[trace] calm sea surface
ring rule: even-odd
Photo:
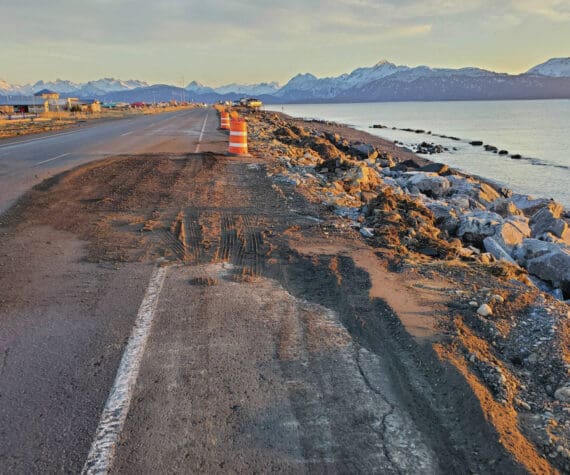
[[[449,147],[449,152],[428,156],[431,160],[445,163],[466,172],[484,177],[509,187],[518,192],[543,197],[552,197],[570,209],[570,100],[539,100],[533,101],[414,102],[384,103],[339,104],[269,105],[265,109],[281,111],[296,117],[323,119],[343,123],[389,140],[398,140],[409,146],[426,141]],[[481,140],[500,149],[508,150],[510,154],[520,154],[523,158],[518,160],[484,151],[482,147],[470,146],[468,141]],[[390,127],[422,129],[433,133],[462,138],[459,142],[430,135],[387,129],[370,129],[371,124],[382,124]]]

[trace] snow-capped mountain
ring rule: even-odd
[[[468,78],[486,77],[499,74],[476,68],[448,69],[438,69],[425,66],[412,67],[397,65],[383,60],[371,67],[358,68],[349,74],[343,74],[336,77],[318,78],[309,73],[296,76],[275,94],[278,97],[287,98],[295,100],[326,99],[351,96],[349,92],[353,89],[360,89],[370,84],[380,84],[386,81],[414,82],[422,78],[436,78],[455,77]]]
[[[3,80],[0,80],[0,93],[5,94],[13,94],[13,90],[14,92],[16,88],[20,86],[15,86]]]
[[[562,59],[547,62],[548,67],[539,69],[544,72],[540,76],[536,72],[512,75],[471,67],[457,69],[441,68],[397,66],[384,60],[371,67],[357,69],[350,73],[334,77],[318,78],[308,73],[295,76],[274,95],[280,102],[346,102],[391,101],[475,100],[512,99],[570,98],[570,73],[565,76],[566,66],[570,61]]]
[[[80,86],[81,92],[87,95],[99,95],[111,92],[130,90],[143,87],[147,87],[150,85],[144,81],[134,80],[130,80],[124,81],[112,78],[105,78],[97,80],[90,81]]]
[[[81,87],[81,84],[66,80],[57,79],[56,81],[49,82],[45,82],[41,80],[35,83],[31,88],[31,94],[42,90],[47,89],[51,91],[57,92],[61,94],[74,93]]]
[[[255,84],[247,84],[243,85],[234,83],[215,88],[214,91],[219,94],[232,94],[230,93],[240,94],[248,96],[257,96],[269,94],[270,95],[276,93],[279,89],[279,84],[276,82],[263,83]]]
[[[3,94],[18,95],[30,95],[42,90],[46,89],[57,92],[64,95],[73,95],[81,97],[97,97],[111,92],[131,90],[144,87],[149,87],[147,82],[136,80],[130,80],[124,81],[112,78],[105,78],[84,83],[76,83],[71,81],[58,79],[54,81],[46,82],[42,80],[38,81],[32,85],[14,85],[0,80],[0,90]]]
[[[538,75],[550,77],[570,77],[570,57],[568,58],[553,58],[547,61],[528,70],[526,74]]]
[[[345,74],[335,77],[318,78],[310,73],[300,74],[291,79],[287,84],[276,93],[276,96],[281,97],[306,93],[309,97],[320,98],[332,98],[349,89],[358,86],[402,72],[410,70],[408,66],[398,66],[385,60],[382,60],[373,66],[360,68],[356,69],[349,74]]]
[[[259,97],[266,103],[293,102],[342,102],[462,100],[570,98],[570,58],[554,58],[521,74],[515,75],[495,72],[473,67],[454,69],[423,66],[412,67],[399,65],[383,60],[370,67],[362,67],[338,76],[319,78],[309,73],[296,75],[281,88],[276,82],[244,85],[234,83],[214,88],[192,81],[183,89],[175,86],[163,85],[149,86],[146,82],[135,80],[123,81],[111,78],[105,78],[84,83],[76,83],[64,80],[49,82],[39,81],[32,85],[14,85],[0,80],[0,95],[28,95],[47,88],[65,95],[86,98],[99,98],[103,100],[139,101],[148,99],[155,100],[187,99],[196,101],[213,102],[220,100],[234,100],[244,96]]]
[[[204,85],[196,81],[192,81],[187,85],[185,89],[189,92],[195,94],[210,94],[215,92],[213,88]]]

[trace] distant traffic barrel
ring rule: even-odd
[[[247,136],[247,124],[245,120],[240,118],[238,118],[231,121],[230,128],[229,147],[228,152],[232,155],[248,155]]]
[[[230,128],[230,117],[228,112],[223,110],[220,114],[220,128],[224,130],[229,130]]]

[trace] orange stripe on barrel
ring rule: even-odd
[[[241,155],[248,155],[247,136],[247,124],[245,120],[237,118],[231,121],[230,127],[230,131],[229,148],[228,150],[230,154]]]
[[[230,117],[228,112],[223,110],[220,114],[220,128],[225,130],[229,130],[230,128]]]

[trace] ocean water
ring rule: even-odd
[[[450,152],[425,156],[431,160],[444,163],[468,173],[487,178],[510,188],[516,192],[555,199],[570,210],[570,100],[535,100],[527,101],[404,102],[390,103],[266,105],[266,110],[282,111],[294,117],[322,119],[346,124],[392,141],[397,140],[409,146],[426,141],[449,147]],[[518,160],[484,151],[483,147],[474,147],[468,143],[475,139],[524,157]],[[420,129],[436,134],[459,137],[459,142],[430,135],[394,130],[390,127]],[[389,129],[371,129],[371,124],[383,124]]]

